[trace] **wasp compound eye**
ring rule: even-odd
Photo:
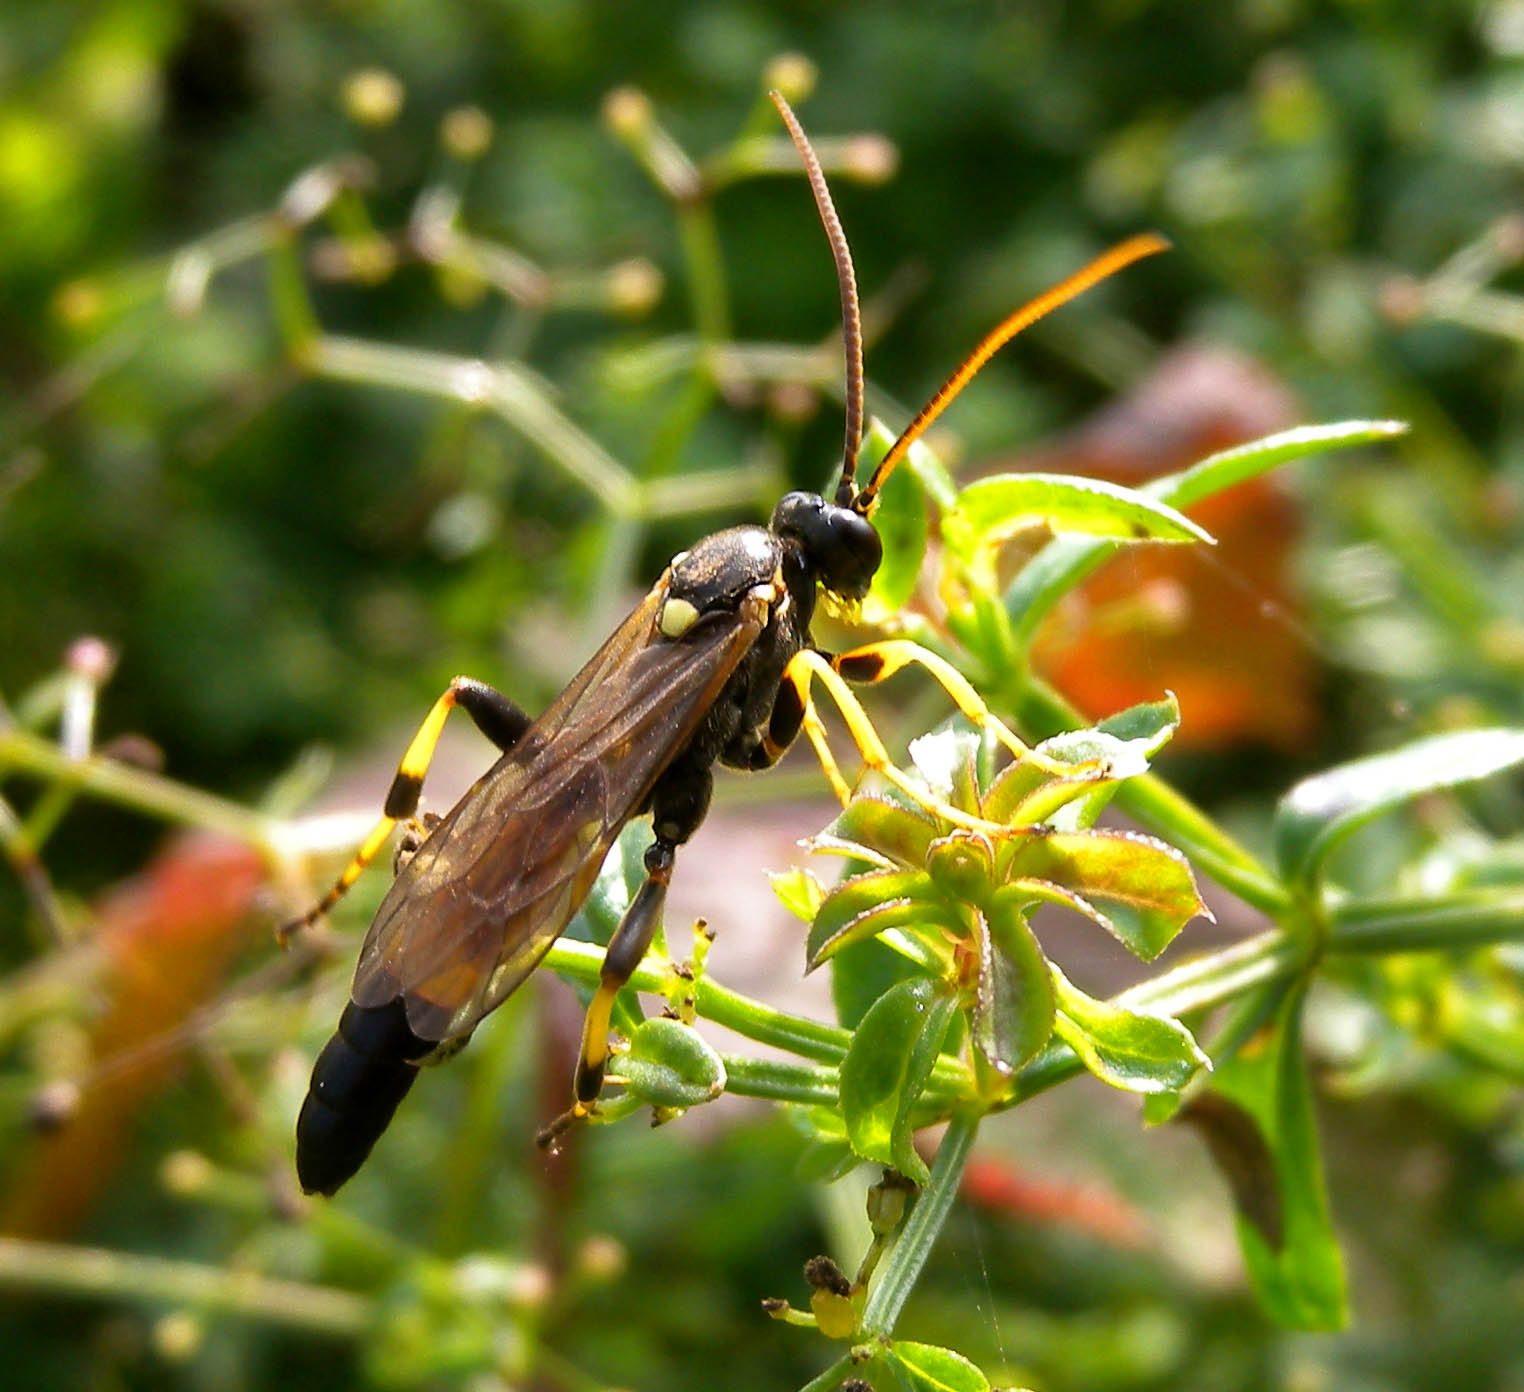
[[[772,518],[773,531],[795,537],[802,545],[809,562],[823,585],[829,590],[853,601],[865,597],[882,560],[882,542],[872,523],[852,509],[831,504],[818,495],[796,492],[788,494],[778,503]]]

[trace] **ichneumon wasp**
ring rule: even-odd
[[[367,933],[339,1027],[317,1059],[297,1125],[297,1170],[304,1191],[332,1194],[360,1168],[423,1064],[449,1055],[526,979],[589,894],[611,846],[629,820],[650,813],[653,837],[644,859],[646,876],[609,943],[584,1026],[570,1109],[540,1136],[543,1143],[594,1110],[605,1074],[613,1003],[654,938],[679,847],[692,836],[708,811],[715,763],[746,771],[768,768],[804,729],[839,794],[847,792],[811,703],[811,682],[818,678],[841,710],[867,766],[894,782],[898,773],[845,681],[874,683],[911,662],[927,668],[966,715],[1019,755],[1027,752],[959,674],[938,657],[903,640],[880,641],[831,658],[811,646],[810,624],[819,588],[850,604],[866,596],[883,551],[871,518],[880,487],[908,450],[991,355],[1021,329],[1131,262],[1165,248],[1162,238],[1145,234],[1124,242],[1017,311],[993,329],[915,417],[861,487],[855,479],[863,425],[862,334],[851,256],[818,161],[786,101],[771,94],[804,164],[836,264],[842,304],[846,412],[842,468],[833,499],[792,491],[779,501],[767,526],[743,525],[708,536],[673,558],[651,591],[537,720],[483,682],[458,677],[434,705],[403,756],[378,823],[327,895],[286,931],[312,923],[335,904],[403,822],[413,842]],[[443,818],[417,818],[422,781],[446,717],[459,705],[503,754]]]

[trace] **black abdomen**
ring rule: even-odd
[[[385,1129],[417,1075],[419,1062],[439,1046],[418,1038],[408,1026],[403,1001],[398,997],[384,1006],[363,1008],[351,1002],[345,1006],[336,1032],[318,1056],[296,1127],[298,1177],[304,1192],[331,1195],[358,1170]]]

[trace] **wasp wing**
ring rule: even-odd
[[[657,637],[656,621],[667,592],[664,581],[654,589],[512,749],[463,796],[400,872],[379,908],[363,945],[351,993],[356,1004],[369,1008],[403,996],[410,1028],[423,1040],[440,1041],[462,1036],[524,980],[585,899],[615,838],[644,802],[662,771],[693,734],[761,630],[760,623],[729,613],[706,615],[677,641]]]

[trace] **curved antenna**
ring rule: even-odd
[[[855,273],[847,240],[832,200],[820,163],[790,105],[778,90],[768,92],[785,125],[804,165],[820,218],[826,232],[835,263],[841,300],[843,353],[845,362],[845,435],[841,474],[836,493],[836,504],[844,507],[854,503],[856,464],[861,443],[864,408],[863,339]]]
[[[910,448],[992,356],[1016,334],[1102,280],[1137,260],[1170,249],[1169,241],[1156,233],[1144,233],[1133,237],[1107,251],[1070,276],[1013,312],[984,338],[913,419],[880,462],[867,485],[850,502],[855,511],[867,516],[884,481]]]

